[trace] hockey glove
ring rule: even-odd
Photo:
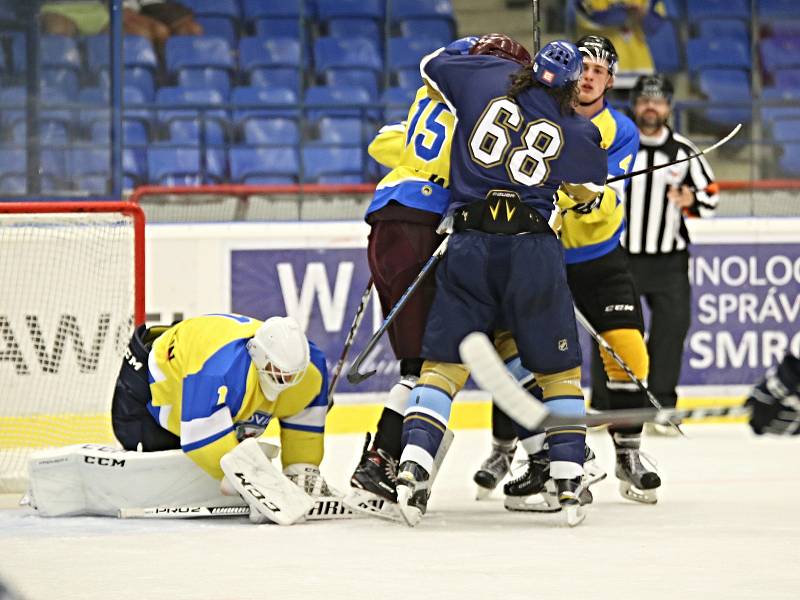
[[[602,201],[604,192],[604,187],[595,185],[590,183],[576,184],[563,182],[558,191],[560,195],[566,196],[565,201],[559,203],[559,205],[582,215],[588,214],[599,207]]]
[[[788,353],[780,364],[768,370],[764,379],[752,389],[745,405],[751,408],[750,426],[756,434],[796,435],[800,434],[800,359]]]
[[[468,37],[461,38],[452,42],[445,47],[445,52],[449,54],[458,55],[468,55],[470,50],[478,40],[478,36],[466,36]]]
[[[312,464],[298,463],[284,467],[283,474],[312,497],[327,496],[338,496],[338,494],[330,488],[324,479],[318,467]]]

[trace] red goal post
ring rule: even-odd
[[[0,492],[20,490],[25,487],[27,455],[34,449],[89,442],[110,443],[114,441],[110,425],[110,404],[122,357],[135,324],[144,322],[144,216],[140,206],[130,202],[49,202],[0,203],[0,380],[4,381],[0,402]]]

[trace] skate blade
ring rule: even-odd
[[[484,487],[480,485],[476,485],[476,493],[475,500],[480,501],[487,500],[490,496],[494,489],[495,488],[490,488]]]
[[[592,461],[589,463],[584,464],[584,486],[589,487],[603,480],[607,477],[607,472]]]
[[[586,517],[586,512],[583,506],[579,504],[571,504],[563,507],[563,510],[566,524],[570,527],[575,527],[584,521]]]
[[[656,489],[645,490],[641,490],[633,486],[630,482],[624,481],[619,481],[619,491],[623,498],[637,502],[647,504],[657,504],[657,493]]]
[[[371,517],[397,522],[402,519],[396,504],[370,492],[352,489],[350,493],[343,498],[344,505],[355,513]]]
[[[422,519],[422,512],[417,508],[409,505],[408,502],[413,492],[410,486],[401,485],[397,487],[398,503],[397,507],[405,523],[410,527],[415,527]]]
[[[504,506],[506,510],[522,512],[552,513],[561,511],[562,507],[558,502],[556,497],[547,493],[542,494],[536,494],[528,496],[506,496],[504,500]]]

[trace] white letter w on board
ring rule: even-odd
[[[278,263],[277,271],[287,315],[296,319],[305,331],[309,323],[315,296],[317,299],[325,330],[329,332],[335,332],[341,330],[354,268],[353,262],[341,262],[338,266],[332,295],[326,267],[322,262],[312,262],[307,265],[302,281],[299,293],[292,263]]]

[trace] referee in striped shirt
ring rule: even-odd
[[[688,272],[688,246],[690,242],[684,216],[703,217],[713,216],[718,200],[717,189],[710,166],[703,156],[689,161],[632,178],[626,201],[627,228],[621,240],[629,254],[631,269],[639,292],[651,311],[648,344],[650,359],[649,387],[662,405],[674,408],[677,400],[676,386],[679,380],[684,341],[691,323],[691,293]],[[671,112],[672,83],[660,74],[639,77],[632,91],[633,115],[640,133],[640,145],[632,171],[684,158],[699,151],[688,139],[676,133],[666,124]]]

